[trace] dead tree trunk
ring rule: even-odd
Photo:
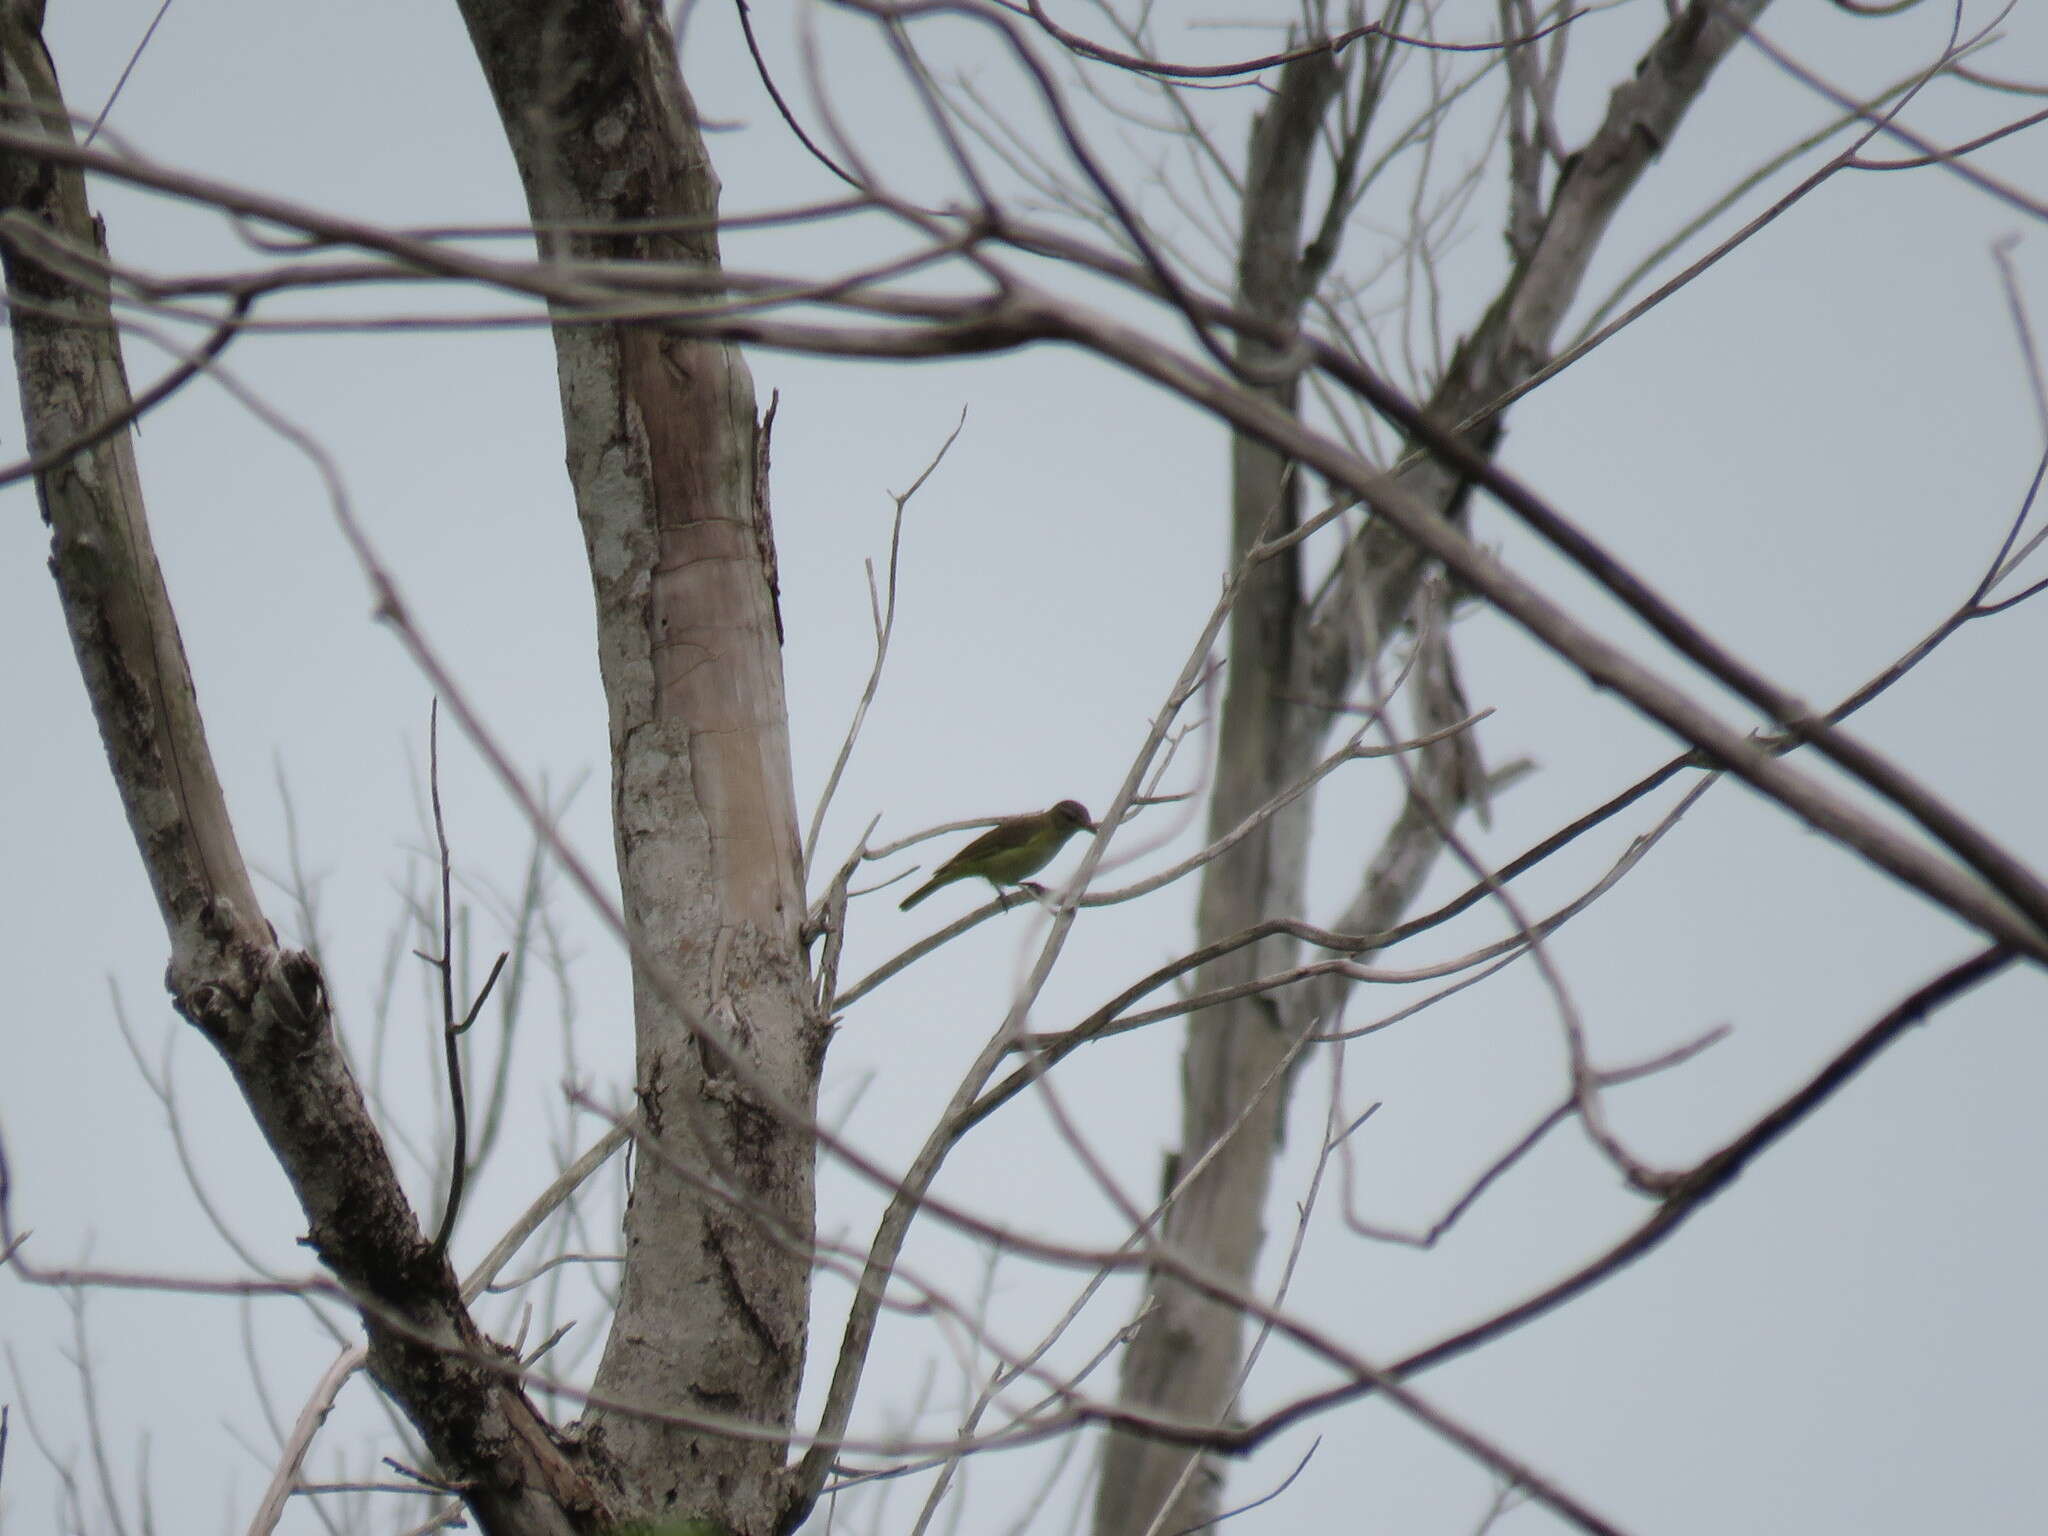
[[[615,834],[634,962],[638,1097],[645,1128],[626,1223],[627,1262],[618,1311],[594,1385],[599,1397],[675,1414],[741,1421],[771,1433],[750,1438],[598,1408],[584,1423],[593,1469],[622,1507],[646,1519],[706,1515],[747,1536],[775,1529],[784,1511],[783,1455],[805,1358],[814,1150],[808,1135],[727,1070],[721,1051],[735,1051],[785,1106],[812,1107],[826,1030],[806,1001],[798,831],[789,758],[774,561],[751,376],[735,347],[642,325],[559,324],[555,334],[570,480],[589,553],[610,722]],[[543,256],[718,268],[717,187],[660,5],[462,0],[462,10],[518,163],[535,224],[574,222],[579,232],[542,236]]]
[[[1259,1155],[1215,1158],[1181,1191],[1164,1225],[1163,1240],[1241,1278],[1256,1262],[1283,1093],[1270,1079],[1291,1048],[1283,1022],[1269,995],[1253,994],[1194,1015],[1183,1070],[1182,1166],[1190,1166],[1225,1135]],[[1307,768],[1316,741],[1299,729],[1298,679],[1302,587],[1297,548],[1252,570],[1228,625],[1230,659],[1208,836],[1219,839]],[[1253,131],[1238,269],[1238,305],[1285,332],[1297,324],[1306,297],[1300,233],[1318,126],[1342,75],[1328,54],[1290,64]],[[1234,1398],[1241,1345],[1232,1309],[1168,1275],[1154,1274],[1149,1288],[1151,1309],[1126,1355],[1122,1389],[1127,1400],[1152,1407],[1225,1406]],[[1198,945],[1243,929],[1267,913],[1301,910],[1312,803],[1305,795],[1212,862],[1204,873],[1198,912]],[[1219,1471],[1189,1454],[1119,1433],[1111,1439],[1098,1494],[1096,1529],[1103,1533],[1140,1533],[1170,1503],[1165,1529],[1176,1532],[1215,1507]],[[1232,445],[1232,558],[1298,523],[1299,487],[1290,462],[1263,444],[1239,435]],[[1201,991],[1238,985],[1285,964],[1293,942],[1282,939],[1239,948],[1197,974]],[[1237,354],[1248,370],[1272,369],[1280,354],[1247,340]],[[1292,411],[1299,386],[1290,378],[1267,388],[1275,402]]]
[[[1488,413],[1467,441],[1489,452],[1503,431],[1496,402],[1541,369],[1606,225],[1763,1],[1696,0],[1674,17],[1628,81],[1614,91],[1601,129],[1558,170],[1547,203],[1535,208],[1531,182],[1519,180],[1508,219],[1514,263],[1498,298],[1453,358],[1427,409],[1448,426]],[[1396,530],[1370,517],[1330,580],[1311,596],[1291,560],[1268,560],[1250,580],[1234,621],[1210,833],[1218,837],[1303,774],[1327,731],[1327,719],[1301,701],[1346,698],[1417,609],[1431,563]],[[1191,1021],[1183,1065],[1183,1130],[1173,1168],[1202,1167],[1175,1199],[1163,1227],[1163,1242],[1241,1286],[1251,1286],[1264,1237],[1263,1212],[1286,1105],[1287,1060],[1317,1016],[1328,989],[1299,989],[1296,995],[1256,994],[1205,1010]],[[1299,233],[1310,155],[1330,87],[1318,85],[1305,60],[1290,67],[1252,134],[1239,251],[1238,306],[1285,330],[1297,322],[1312,273]],[[1187,1421],[1220,1422],[1232,1414],[1244,1357],[1243,1317],[1163,1273],[1153,1273],[1120,1388],[1127,1403]],[[1095,1536],[1142,1536],[1201,1528],[1220,1513],[1221,1469],[1213,1458],[1120,1432],[1110,1437],[1095,1513]],[[1306,794],[1206,868],[1196,942],[1206,945],[1268,917],[1299,913],[1312,801]],[[1367,869],[1338,929],[1359,933],[1389,927],[1413,898],[1442,843],[1436,829],[1474,786],[1443,757],[1425,762],[1405,813]],[[1233,452],[1233,555],[1292,525],[1292,489],[1273,455],[1240,437]],[[1201,990],[1239,983],[1292,963],[1292,941],[1273,939],[1238,949],[1199,976]],[[1466,488],[1456,474],[1426,459],[1403,475],[1406,485],[1455,516]],[[1270,364],[1271,356],[1246,347],[1240,361]]]
[[[603,1527],[603,1503],[468,1314],[444,1252],[422,1232],[336,1038],[325,981],[310,955],[281,946],[255,895],[206,737],[177,621],[152,543],[128,424],[134,413],[105,281],[106,246],[79,170],[32,153],[0,152],[0,209],[9,215],[0,243],[28,441],[65,619],[108,759],[170,940],[166,980],[175,1006],[221,1054],[305,1212],[308,1243],[357,1302],[368,1339],[368,1368],[419,1430],[442,1475],[461,1487],[479,1527],[493,1536],[577,1536]],[[54,71],[40,38],[41,4],[16,1],[0,12],[0,47],[9,127],[34,127],[67,149],[73,141]]]

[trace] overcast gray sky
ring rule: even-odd
[[[1665,1249],[1589,1296],[1421,1386],[1629,1530],[1644,1533],[2034,1531],[2048,1336],[2041,1319],[2048,1043],[2037,974],[2008,974],[1910,1036]],[[2022,291],[2048,313],[2042,223],[1933,170],[1841,177],[1713,273],[1515,408],[1503,460],[1751,662],[1823,705],[1880,669],[1966,594],[2018,506],[2044,439],[1991,246],[2009,234]],[[1070,350],[937,366],[753,358],[761,398],[781,390],[773,482],[799,795],[807,821],[871,659],[864,560],[885,554],[891,507],[966,411],[961,439],[908,510],[894,656],[823,840],[828,865],[876,814],[883,839],[938,821],[1109,796],[1197,634],[1222,577],[1225,436],[1186,406]],[[113,792],[57,610],[32,492],[14,485],[0,517],[0,949],[10,981],[0,1043],[0,1125],[38,1260],[221,1277],[246,1271],[192,1197],[166,1117],[115,1027],[117,998],[150,1071],[169,1074],[190,1160],[250,1256],[289,1275],[307,1270],[297,1211],[218,1063],[165,1005],[163,936]],[[333,985],[359,1060],[374,1052],[381,980],[416,849],[429,689],[379,624],[306,453],[204,384],[149,417],[137,445],[151,518],[244,848],[267,872],[288,871],[287,787]],[[530,328],[243,341],[230,368],[340,466],[353,505],[497,737],[536,780],[583,785],[566,818],[575,846],[608,868],[603,713],[546,332]],[[1733,1036],[1684,1068],[1614,1095],[1615,1122],[1651,1160],[1676,1163],[1717,1145],[1890,1004],[1971,946],[1960,927],[1739,788],[1718,786],[1612,897],[1553,941],[1603,1062],[1642,1058],[1725,1022]],[[1388,1357],[1538,1287],[1644,1214],[1575,1129],[1563,1130],[1431,1254],[1362,1243],[1338,1215],[1423,1225],[1564,1089],[1563,1048],[1547,994],[1524,966],[1349,1050],[1339,1102],[1385,1106],[1355,1141],[1356,1187],[1328,1190],[1289,1302],[1372,1356]],[[171,9],[108,126],[160,162],[391,224],[517,223],[520,189],[453,7],[374,0],[334,8],[187,0]],[[117,1295],[85,1305],[104,1439],[131,1509],[144,1440],[159,1530],[245,1526],[276,1441],[335,1348],[299,1304]],[[2040,674],[2048,610],[2030,606],[1970,629],[1859,721],[1868,736],[2038,866],[2048,860]],[[824,1103],[863,1148],[900,1166],[1001,1014],[1037,916],[987,925],[848,1015],[833,1045]],[[1502,861],[1669,756],[1672,743],[1488,614],[1460,626],[1464,675],[1490,759],[1535,759],[1474,846]],[[1234,1496],[1266,1492],[1322,1437],[1301,1479],[1234,1529],[1467,1532],[1487,1505],[1485,1477],[1383,1407],[1365,1405],[1298,1426],[1233,1471]],[[562,1060],[555,987],[537,978],[518,1050],[508,1144],[468,1210],[456,1252],[472,1262],[549,1175],[566,1071],[607,1100],[631,1089],[624,961],[558,881],[554,908],[573,980],[574,1064]],[[1599,291],[1710,197],[1829,114],[1809,91],[1748,51],[1734,57],[1623,216],[1588,291]],[[941,1192],[1041,1237],[1105,1244],[1124,1234],[1041,1106],[1022,1101],[960,1149]],[[0,1491],[0,1530],[52,1530],[59,1477],[20,1426],[23,1401],[60,1456],[89,1440],[64,1299],[4,1281],[0,1301],[17,1416]],[[684,52],[733,213],[829,194],[755,84],[726,10],[699,5]],[[1061,1099],[1127,1189],[1149,1192],[1176,1131],[1177,1027],[1107,1042],[1064,1072]],[[1033,1022],[1054,1029],[1186,944],[1192,886],[1083,917]],[[942,162],[871,42],[843,16],[818,15],[832,100],[869,158],[935,186]],[[1872,89],[1938,52],[1952,18],[1931,5],[1885,23],[1787,5],[1766,16],[1771,36],[1850,89]],[[962,1403],[954,1356],[926,1322],[895,1319],[858,1428],[948,1435]],[[122,187],[95,186],[115,256],[157,272],[254,264],[222,221]],[[155,9],[143,0],[50,0],[49,39],[73,108],[97,110]],[[447,742],[444,770],[458,857],[478,888],[517,889],[529,835],[466,744]],[[1322,792],[1310,917],[1335,913],[1396,799],[1391,771],[1352,766]],[[384,1062],[389,1117],[424,1146],[440,1095],[419,978],[401,955]],[[1585,18],[1564,127],[1581,137],[1664,12],[1643,0]],[[975,1462],[960,1530],[1009,1530],[1056,1464],[1051,1448]],[[1086,1279],[1005,1263],[989,1281],[998,1334],[1028,1345]],[[902,916],[886,896],[859,905],[843,974],[854,977],[967,906],[956,892]],[[1479,533],[1605,631],[1656,655],[1641,633],[1488,508]],[[879,237],[794,230],[728,242],[732,262],[822,272]],[[1537,909],[1581,888],[1676,798],[1667,792],[1528,883]],[[1332,1089],[1327,1061],[1305,1071],[1271,1228],[1284,1238]],[[358,1384],[311,1469],[365,1471],[396,1442]],[[1946,87],[1913,120],[1953,141],[2029,107]],[[927,1232],[907,1263],[966,1297],[984,1283],[977,1252]],[[877,1200],[832,1170],[820,1185],[825,1231],[864,1245]],[[1246,1394],[1257,1410],[1327,1377],[1276,1347]],[[2013,75],[2048,57],[2048,24],[2025,6],[1988,69]],[[2037,131],[1981,155],[1982,167],[2047,196]],[[1062,1360],[1073,1365],[1130,1315],[1134,1291],[1108,1285]],[[1497,219],[1485,198],[1449,276],[1493,270]],[[767,47],[802,94],[791,6],[758,7]],[[1392,963],[1459,954],[1500,931],[1482,912]],[[1009,101],[994,59],[957,28],[931,43]],[[919,1492],[843,1511],[854,1529],[907,1529]],[[1067,1530],[1086,1458],[1074,1457],[1033,1529]],[[813,1348],[828,1360],[845,1287],[821,1281]],[[392,308],[511,306],[419,289],[390,296]],[[1446,4],[1445,35],[1485,33],[1494,6]],[[1250,97],[1205,98],[1235,147]],[[602,1340],[603,1315],[587,1305],[563,1359]],[[166,365],[139,337],[127,354],[138,386]],[[1791,184],[1796,168],[1749,196],[1722,233]],[[428,1169],[400,1154],[418,1203],[433,1205]],[[1446,300],[1453,332],[1486,290]],[[1350,1023],[1395,1005],[1357,996]],[[1503,1529],[1555,1528],[1530,1508]],[[309,938],[281,893],[279,927]]]

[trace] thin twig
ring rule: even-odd
[[[82,141],[89,146],[100,131],[127,82],[174,0],[163,0],[126,62],[106,101]]]
[[[967,411],[963,405],[960,418],[941,446],[905,492],[889,493],[894,505],[886,578],[886,601],[876,594],[872,564],[867,567],[875,638],[875,654],[867,682],[813,813],[803,850],[803,878],[808,881],[825,815],[835,795],[869,709],[878,691],[896,618],[901,535],[906,506],[936,470],[964,429]]]

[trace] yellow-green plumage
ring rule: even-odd
[[[933,877],[901,902],[900,910],[907,910],[941,887],[962,879],[985,878],[998,889],[1023,882],[1048,864],[1076,831],[1097,831],[1084,805],[1067,799],[1044,811],[1007,818],[972,841],[937,869]]]

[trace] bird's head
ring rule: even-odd
[[[1069,833],[1073,831],[1086,831],[1093,834],[1098,830],[1084,805],[1074,800],[1063,800],[1052,808],[1050,815],[1055,825]]]

